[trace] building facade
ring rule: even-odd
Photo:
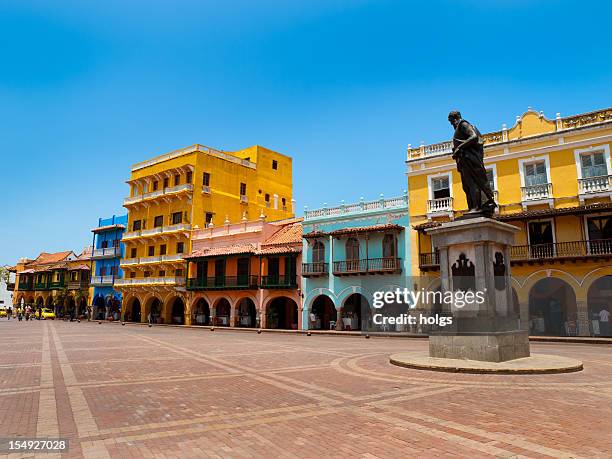
[[[302,227],[299,218],[268,223],[262,219],[199,230],[193,234],[193,251],[188,258],[188,277],[187,286],[192,325],[201,325],[287,329],[299,329],[301,324],[299,287],[302,240]]]
[[[610,152],[612,141],[612,108],[564,118],[557,114],[556,119],[547,119],[543,113],[528,109],[510,129],[503,125],[502,130],[484,134],[485,150],[485,166],[499,206],[494,217],[519,228],[511,254],[514,303],[534,335],[563,335],[598,336],[610,333],[606,318],[612,311],[612,194]],[[432,245],[426,229],[457,217],[468,209],[455,163],[451,158],[452,146],[451,141],[408,149],[407,168],[411,222],[416,230],[413,234],[411,243],[414,254],[412,271],[426,288],[439,288],[439,262],[436,248]]]
[[[328,208],[306,210],[303,223],[303,248],[302,281],[303,298],[302,329],[360,330],[367,319],[364,313],[371,308],[374,291],[390,291],[409,287],[411,283],[411,252],[409,232],[408,196],[404,195],[396,198],[365,201]]]
[[[52,253],[43,252],[35,260],[21,258],[15,267],[16,275],[16,281],[13,299],[14,305],[29,305],[38,309],[43,307],[53,309],[58,317],[72,315],[76,317],[86,316],[91,297],[90,286],[91,258],[91,247],[87,247],[79,256],[72,251]]]
[[[123,278],[123,272],[120,266],[120,260],[124,254],[124,246],[122,242],[122,236],[127,227],[128,220],[127,215],[114,216],[107,218],[100,218],[97,227],[93,229],[93,244],[94,249],[92,253],[93,267],[91,281],[93,289],[93,318],[100,320],[110,318],[116,320],[120,319],[122,297],[120,292],[114,289],[115,282]]]
[[[191,252],[192,231],[258,218],[262,215],[270,221],[293,217],[292,186],[292,162],[291,158],[260,146],[255,146],[235,152],[224,152],[199,145],[189,147],[156,157],[133,166],[130,181],[130,196],[123,202],[128,211],[128,229],[123,235],[125,251],[120,265],[125,275],[115,283],[115,289],[123,293],[126,320],[145,321],[153,298],[161,299],[164,304],[177,298],[186,299],[186,276],[184,255]]]

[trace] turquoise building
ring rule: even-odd
[[[93,319],[120,318],[122,294],[114,289],[115,281],[123,278],[123,273],[120,267],[120,260],[124,253],[124,246],[121,241],[128,222],[127,215],[114,216],[107,218],[100,218],[97,227],[92,230],[94,237],[92,258],[96,264],[92,273],[91,284],[94,288],[93,301]]]
[[[302,329],[360,330],[365,327],[375,291],[394,291],[398,288],[410,288],[411,260],[409,230],[408,197],[405,192],[403,196],[387,199],[382,196],[374,201],[361,200],[356,203],[305,211],[303,223],[303,255],[302,274],[303,313]]]

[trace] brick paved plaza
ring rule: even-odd
[[[581,358],[586,366],[584,372],[560,375],[519,376],[465,375],[426,372],[390,366],[387,356],[398,351],[427,348],[427,340],[350,337],[217,331],[111,324],[51,322],[0,322],[0,437],[65,437],[71,439],[69,457],[353,457],[445,456],[612,457],[612,349],[604,345],[533,343],[532,351]]]

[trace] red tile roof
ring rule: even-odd
[[[189,255],[183,258],[186,258],[184,259],[207,257],[227,255],[250,254],[254,254],[257,248],[255,244],[247,243],[243,243],[241,244],[236,244],[225,246],[209,248],[194,251]]]
[[[390,230],[396,230],[400,231],[404,229],[404,227],[400,225],[394,224],[377,224],[379,225],[364,226],[360,227],[344,228],[328,232],[316,231],[311,232],[304,235],[305,238],[311,238],[323,236],[338,236],[352,234],[372,232],[378,232]]]
[[[32,264],[38,265],[42,264],[55,263],[62,261],[69,257],[74,252],[70,251],[62,251],[64,252],[48,253],[44,252],[40,253],[38,257],[34,260]]]
[[[287,253],[299,253],[303,250],[301,244],[297,246],[289,244],[285,244],[281,245],[276,245],[263,247],[255,254],[260,255],[284,254]]]
[[[283,244],[301,244],[302,242],[303,229],[302,227],[301,220],[284,226],[279,230],[262,243],[262,246],[274,245]]]

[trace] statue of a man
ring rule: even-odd
[[[477,128],[462,118],[459,111],[451,111],[448,116],[449,121],[455,129],[453,140],[453,152],[452,157],[457,161],[457,169],[460,174],[463,189],[466,195],[469,209],[468,214],[491,216],[496,206],[494,195],[487,179],[486,171],[483,160],[484,154],[483,139]]]

